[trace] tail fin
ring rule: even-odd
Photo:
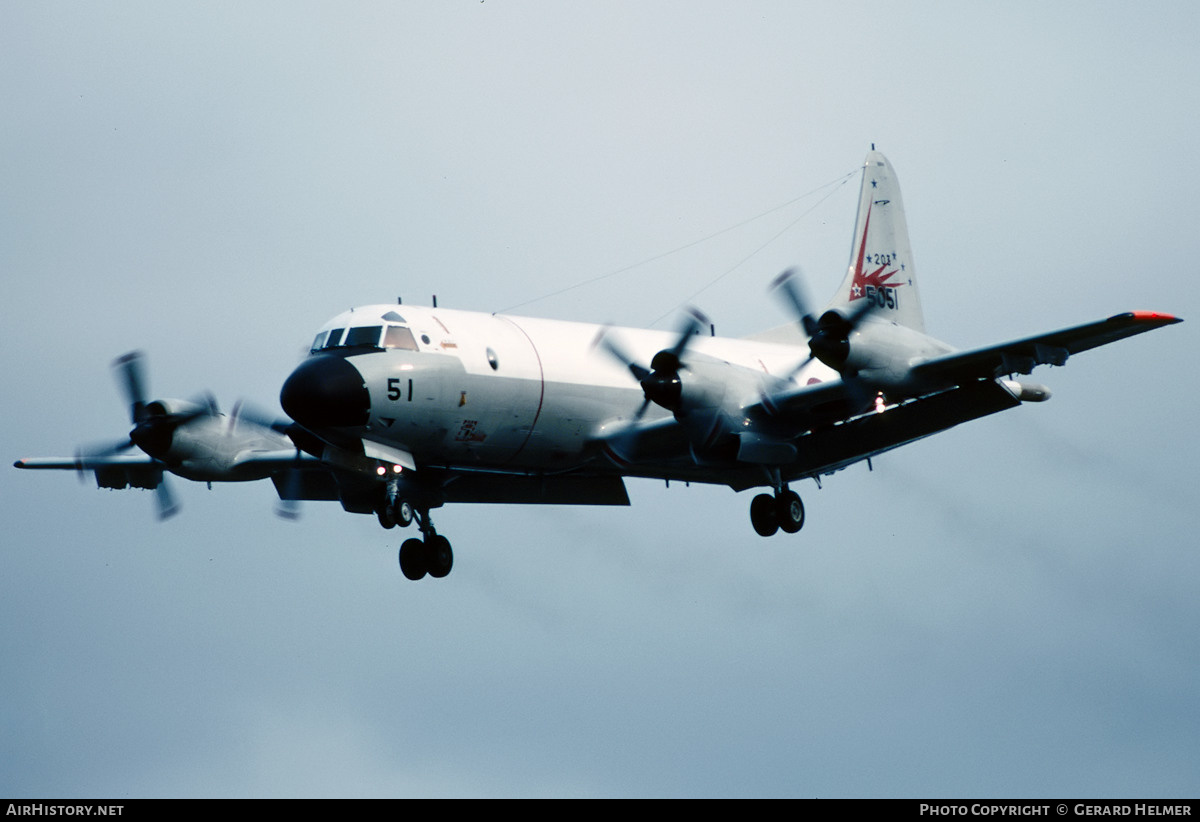
[[[861,300],[874,300],[878,309],[872,314],[877,319],[894,322],[920,332],[924,331],[923,314],[916,285],[915,272],[898,180],[892,167],[884,155],[872,149],[865,160],[861,192],[848,273],[828,307],[847,315],[862,305]]]

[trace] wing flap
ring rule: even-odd
[[[866,387],[840,379],[799,387],[772,395],[746,407],[745,412],[750,418],[761,421],[769,420],[786,423],[797,428],[797,433],[817,425],[828,424],[845,419],[863,410],[867,405],[866,395],[870,392]]]
[[[848,465],[975,419],[1018,406],[1020,402],[1013,394],[995,381],[981,380],[900,404],[881,413],[869,413],[835,426],[802,436],[796,443],[799,459],[790,469],[797,477],[836,471]]]

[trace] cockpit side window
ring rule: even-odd
[[[382,331],[382,326],[368,326],[364,327],[353,327],[348,330],[343,346],[347,347],[369,347],[378,348]]]
[[[328,349],[337,347],[340,343],[343,335],[344,329],[340,328],[329,330],[328,335],[322,346],[323,349]],[[321,337],[318,334],[318,339]]]
[[[384,347],[390,349],[399,349],[417,351],[418,347],[412,333],[407,327],[401,326],[390,325],[386,327],[384,339]]]

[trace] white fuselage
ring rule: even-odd
[[[600,333],[611,334],[637,361],[648,365],[655,354],[676,344],[676,333],[423,307],[374,305],[342,313],[323,326],[315,347],[329,331],[398,324],[410,329],[415,348],[358,349],[335,346],[324,351],[342,354],[361,374],[369,396],[369,419],[361,429],[362,438],[411,452],[418,464],[552,472],[577,467],[588,443],[606,430],[632,419],[644,402],[642,389],[630,371],[594,345]],[[688,353],[731,363],[739,373],[761,374],[761,382],[730,387],[739,394],[715,398],[724,408],[739,408],[755,401],[765,386],[776,388],[808,355],[807,349],[795,345],[702,336],[689,342]],[[793,378],[800,384],[838,378],[835,372],[815,360]],[[669,412],[651,404],[645,420],[669,416]]]

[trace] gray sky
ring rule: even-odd
[[[929,332],[968,348],[1144,308],[1192,320],[1037,371],[1055,398],[970,424],[800,490],[809,514],[801,535],[762,540],[750,530],[747,493],[630,481],[631,509],[449,506],[436,519],[455,546],[456,569],[445,581],[408,584],[395,565],[399,535],[331,504],[309,504],[296,525],[273,518],[269,485],[173,486],[184,512],[159,525],[149,493],[98,491],[70,475],[0,471],[0,660],[0,796],[568,795],[635,796],[1193,796],[1200,790],[1196,492],[1196,288],[1200,7],[1193,3],[971,4],[569,3],[7,3],[0,6],[0,263],[9,327],[0,346],[5,457],[70,454],[76,444],[117,439],[130,427],[108,363],[133,347],[148,351],[152,395],[186,397],[211,388],[227,409],[239,396],[268,409],[318,324],[349,305],[395,300],[499,311],[681,247],[850,173],[873,142],[895,164],[903,189]],[[802,264],[815,299],[831,294],[847,264],[857,179],[701,245],[521,309],[539,316],[671,327],[677,305],[694,301],[728,334],[748,333],[786,320],[765,287],[782,267]]]

